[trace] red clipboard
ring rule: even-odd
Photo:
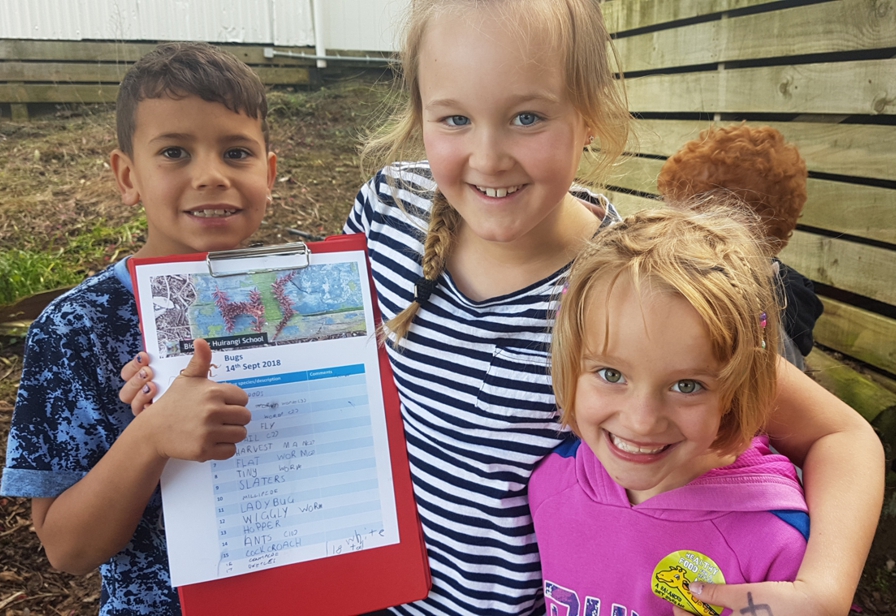
[[[294,615],[319,614],[351,616],[419,600],[427,596],[431,584],[428,560],[413,493],[398,394],[386,350],[380,347],[378,356],[384,402],[400,542],[396,544],[313,560],[201,583],[178,587],[183,616],[267,615],[284,614]],[[306,244],[312,253],[351,251],[366,251],[366,238],[361,234],[331,236],[324,241]],[[130,259],[128,265],[133,279],[137,264],[205,260],[207,255],[201,253],[162,258]],[[367,267],[375,321],[381,320],[369,263]]]

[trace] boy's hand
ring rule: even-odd
[[[148,353],[141,352],[123,367],[120,374],[125,383],[119,393],[119,399],[126,404],[130,404],[134,415],[136,416],[151,404],[156,392],[156,387],[152,380],[154,374],[149,364],[150,359]]]
[[[151,405],[140,411],[137,421],[143,420],[160,457],[200,461],[227,459],[236,453],[236,444],[246,437],[247,431],[245,427],[251,420],[251,413],[245,406],[249,400],[247,394],[236,385],[214,382],[207,378],[212,355],[207,343],[202,339],[194,341],[194,354],[188,365],[172,383],[168,391]],[[121,395],[123,400],[125,394],[123,389]]]

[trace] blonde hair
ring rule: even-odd
[[[648,290],[677,293],[692,305],[707,327],[713,352],[722,367],[719,378],[723,415],[713,449],[723,454],[741,452],[768,420],[775,394],[779,323],[774,274],[762,242],[754,234],[759,221],[742,208],[716,202],[714,207],[705,202],[698,204],[676,204],[676,208],[640,212],[599,233],[574,261],[556,320],[552,344],[552,378],[562,423],[578,431],[575,420],[576,385],[581,372],[589,306],[604,300],[595,294],[599,284],[608,296],[621,276],[629,276],[638,293]]]
[[[565,67],[567,91],[573,105],[595,137],[594,142],[584,150],[589,163],[581,166],[587,170],[576,182],[596,188],[611,164],[621,155],[627,143],[630,119],[617,58],[604,22],[597,0],[413,0],[404,25],[404,37],[399,54],[406,101],[379,133],[373,136],[362,150],[361,161],[367,175],[384,165],[401,160],[416,160],[424,155],[422,140],[422,102],[419,87],[418,63],[428,24],[435,17],[452,11],[461,14],[477,10],[497,10],[508,27],[516,27],[522,41],[529,40],[533,31],[540,32],[556,45]],[[440,193],[436,191],[424,246],[423,266],[425,279],[433,285],[447,264],[461,219]],[[416,300],[385,325],[394,338],[396,346],[409,330],[420,304]],[[410,186],[392,185],[395,193]],[[401,179],[390,180],[400,184]]]

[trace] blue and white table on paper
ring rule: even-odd
[[[384,532],[366,377],[362,363],[321,370],[313,370],[230,381],[247,391],[253,416],[246,439],[238,445],[235,457],[211,463],[220,554],[219,575],[229,576],[275,565],[283,552],[316,546],[320,558],[382,544]]]

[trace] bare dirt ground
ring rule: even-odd
[[[106,158],[114,145],[114,113],[109,108],[72,108],[59,111],[26,124],[0,123],[0,250],[26,247],[37,250],[60,250],[72,238],[95,230],[99,224],[114,228],[139,217],[139,210],[120,205]],[[288,93],[272,93],[270,122],[273,146],[279,157],[279,170],[273,202],[259,232],[250,241],[271,244],[300,239],[289,232],[291,228],[317,237],[339,232],[358,189],[365,179],[358,170],[357,143],[364,128],[380,115],[391,88],[387,80],[359,75],[343,81],[328,83],[322,91],[292,96]],[[97,613],[99,602],[99,574],[77,577],[51,570],[30,523],[30,506],[27,500],[0,497],[0,616],[45,615],[81,616]],[[855,601],[854,614],[896,616],[896,495],[891,484],[880,526]],[[0,325],[0,470],[5,459],[5,446],[21,368],[24,324]],[[139,231],[121,234],[108,241],[104,255],[83,266],[83,274],[92,273],[136,249],[143,240]],[[843,511],[844,522],[849,520],[849,511]]]

